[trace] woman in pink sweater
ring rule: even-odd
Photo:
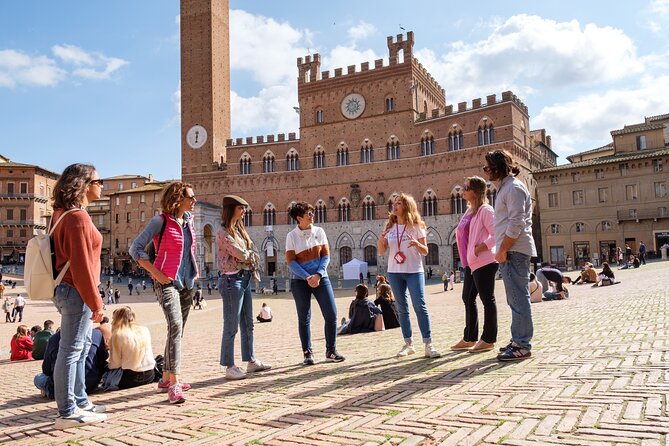
[[[497,311],[494,293],[495,275],[499,266],[495,260],[494,209],[487,203],[486,192],[486,180],[477,176],[467,178],[463,187],[463,197],[468,201],[468,208],[461,220],[456,230],[456,239],[459,251],[462,255],[462,264],[465,269],[462,297],[465,307],[465,326],[463,338],[451,347],[452,350],[467,350],[471,353],[476,353],[493,350],[497,335]],[[476,301],[478,293],[484,306],[484,323],[482,335],[478,339],[478,317]]]

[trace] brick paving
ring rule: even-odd
[[[669,262],[650,264],[637,270],[615,271],[622,283],[612,287],[573,286],[570,300],[533,304],[535,331],[533,358],[520,363],[498,364],[492,352],[477,355],[448,352],[447,347],[461,337],[464,313],[459,288],[443,293],[440,284],[428,286],[428,305],[432,320],[434,342],[445,356],[430,361],[418,355],[400,360],[393,357],[403,343],[399,329],[338,338],[338,348],[348,359],[340,364],[325,364],[321,316],[316,310],[312,327],[317,366],[302,368],[294,305],[288,295],[254,298],[256,312],[264,300],[272,306],[276,321],[255,326],[256,356],[275,365],[273,370],[242,381],[226,382],[218,364],[222,319],[219,299],[210,298],[207,309],[194,311],[186,327],[184,378],[194,385],[185,404],[176,406],[167,404],[164,394],[156,394],[152,386],[92,395],[92,401],[108,405],[109,419],[105,424],[61,431],[52,429],[56,403],[42,399],[31,381],[41,362],[10,363],[6,358],[9,341],[16,324],[0,324],[0,377],[0,443],[19,445],[64,444],[142,445],[149,444],[320,445],[473,445],[477,444],[532,445],[669,445],[669,418],[666,408],[669,385],[667,309]],[[151,327],[154,351],[161,352],[165,334],[162,313],[149,294],[131,300],[141,322]],[[39,324],[48,317],[60,321],[50,303],[32,302],[25,308],[27,325]],[[508,340],[510,314],[504,298],[502,281],[497,282],[501,344]],[[353,292],[339,290],[337,301],[340,316],[346,311]]]

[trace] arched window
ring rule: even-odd
[[[339,253],[340,261],[340,265],[344,265],[346,263],[350,262],[352,259],[352,250],[349,246],[344,246],[340,248]]]
[[[560,232],[560,225],[558,224],[551,224],[550,227],[550,233],[553,234],[559,234]]]
[[[324,123],[324,114],[323,110],[317,110],[316,113],[316,123],[319,124],[320,124]]]
[[[363,201],[362,206],[363,220],[375,220],[375,204],[373,199],[368,195]]]
[[[321,146],[317,146],[317,147],[314,153],[314,168],[324,168],[325,166],[325,153]]]
[[[346,222],[350,221],[350,205],[347,199],[343,198],[341,199],[339,203],[338,208],[338,221],[341,222]]]
[[[299,170],[299,156],[296,150],[295,149],[291,149],[287,154],[286,159],[286,170],[289,171],[295,171]]]
[[[455,151],[464,149],[464,139],[462,129],[456,124],[454,124],[449,132],[449,151]]]
[[[585,223],[581,222],[577,222],[575,228],[577,233],[580,233],[585,232],[586,228],[586,227]]]
[[[466,211],[467,205],[466,200],[462,197],[461,190],[461,186],[456,186],[455,191],[451,197],[451,214],[462,214]]]
[[[423,210],[422,215],[425,217],[434,216],[438,215],[437,210],[437,199],[436,195],[430,188],[423,197]]]
[[[394,109],[394,98],[392,97],[387,97],[385,100],[385,111],[388,112],[393,111]]]
[[[601,222],[602,231],[610,231],[612,226],[610,221],[607,221],[605,220]]]
[[[298,223],[296,219],[295,219],[290,215],[290,211],[291,209],[296,203],[297,202],[293,201],[288,205],[286,212],[287,218],[287,224],[290,225],[295,225]]]
[[[439,246],[434,243],[428,243],[427,248],[428,246],[428,254],[425,261],[425,265],[435,266],[439,266]]]
[[[364,261],[370,266],[376,266],[377,264],[377,247],[373,245],[369,245],[364,248]]]
[[[435,152],[435,144],[434,139],[432,135],[426,135],[421,138],[421,156],[433,155]]]
[[[370,163],[374,161],[374,153],[373,145],[368,141],[370,140],[365,140],[364,144],[361,147],[361,158],[360,162],[363,163]]]
[[[240,159],[240,174],[244,175],[251,174],[251,156],[245,153]]]
[[[268,151],[263,157],[263,173],[269,173],[274,172],[276,171],[275,160],[274,154]]]
[[[319,200],[316,204],[314,211],[315,213],[315,223],[326,223],[327,221],[327,209],[325,203],[323,200]]]
[[[493,123],[486,117],[484,117],[481,122],[478,128],[478,141],[479,145],[487,145],[495,143],[495,135]]]
[[[274,226],[276,223],[276,212],[274,207],[272,203],[268,203],[265,207],[263,211],[263,222],[264,226]]]
[[[491,183],[487,183],[486,186],[488,203],[494,208],[495,204],[497,193],[495,186]]]
[[[247,209],[245,213],[243,218],[243,222],[245,227],[251,227],[252,225],[253,210],[249,207],[248,206]]]
[[[341,142],[337,151],[337,166],[341,166],[348,165],[349,163],[349,151],[348,147],[345,143]]]
[[[400,158],[400,143],[393,134],[386,145],[387,153],[387,160],[396,160]]]

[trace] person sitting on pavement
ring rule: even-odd
[[[156,364],[151,345],[151,336],[148,328],[137,324],[135,312],[128,305],[115,310],[112,316],[112,331],[110,348],[109,369],[123,369],[122,375],[117,388],[124,389],[136,387],[154,382],[154,368]]]
[[[16,334],[12,337],[10,345],[11,349],[10,361],[30,360],[33,360],[32,353],[32,349],[33,343],[32,339],[29,335],[29,330],[27,325],[18,325]]]
[[[605,286],[612,285],[619,282],[615,282],[615,276],[608,263],[609,262],[603,262],[602,266],[602,270],[598,276],[598,282],[592,286]]]
[[[632,256],[632,264],[633,268],[639,268],[640,266],[640,262],[638,257],[634,256]]]
[[[393,295],[391,286],[387,283],[381,283],[377,288],[377,298],[374,302],[374,304],[380,307],[382,312],[385,329],[392,329],[400,327],[399,319],[395,305],[395,300]]]
[[[566,285],[561,282],[550,282],[551,289],[543,292],[543,300],[546,301],[557,300],[561,300],[565,299],[569,297],[569,291]]]
[[[54,335],[53,327],[54,323],[52,320],[46,320],[44,323],[44,329],[39,331],[35,334],[33,338],[33,342],[32,355],[35,360],[43,360],[45,352],[50,337]]]
[[[108,358],[108,349],[104,339],[102,326],[92,330],[92,339],[85,363],[85,384],[87,395],[96,391],[104,373],[108,370],[107,362]],[[34,378],[34,384],[40,391],[43,397],[54,400],[54,384],[53,377],[61,336],[59,329],[55,334],[50,337],[44,354],[44,360],[42,364],[42,373],[37,374]]]
[[[263,303],[262,306],[261,310],[256,318],[260,323],[271,322],[273,317],[272,316],[272,311],[270,307],[265,303]]]
[[[541,302],[543,297],[543,285],[538,281],[536,276],[534,273],[530,273],[529,289],[530,293],[530,299],[531,303]]]
[[[580,275],[577,279],[572,282],[572,284],[582,284],[589,283],[593,284],[598,282],[597,274],[592,263],[586,262],[582,271]]]
[[[338,330],[338,334],[352,334],[375,331],[375,318],[377,314],[382,314],[382,312],[372,301],[368,299],[368,288],[365,284],[360,284],[355,287],[356,296],[349,306],[349,320],[343,319],[341,327]]]

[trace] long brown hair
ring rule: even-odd
[[[29,330],[27,325],[20,325],[17,327],[17,331],[15,335],[14,336],[15,339],[17,339],[21,337],[29,335],[28,334]]]
[[[381,283],[377,288],[377,298],[380,298],[390,303],[392,303],[395,301],[391,286],[390,285],[386,283]]]
[[[250,237],[247,232],[244,226],[243,219],[239,219],[233,226],[232,223],[232,219],[234,215],[236,208],[239,204],[236,203],[231,205],[223,206],[221,214],[221,218],[222,226],[225,227],[229,234],[235,237],[239,237],[243,239],[246,243],[248,248],[252,247],[252,242]]]
[[[405,193],[401,193],[395,197],[395,200],[401,200],[403,205],[404,213],[404,217],[407,226],[412,227],[417,226],[421,228],[425,228],[425,224],[420,216],[415,200],[411,195]],[[389,212],[388,220],[385,229],[390,229],[393,225],[397,223],[397,217],[391,212]]]
[[[76,163],[66,167],[57,181],[54,187],[52,195],[53,205],[53,209],[61,209],[65,210],[69,209],[82,207],[86,193],[87,187],[92,179],[93,174],[96,170],[94,166],[89,164]]]
[[[186,197],[186,188],[193,188],[192,184],[180,182],[172,182],[164,188],[161,200],[161,204],[162,210],[168,214],[175,214],[178,209],[180,200]]]
[[[472,212],[472,214],[476,214],[480,207],[488,202],[486,192],[486,181],[482,178],[478,176],[466,177],[466,182],[469,183],[470,190],[472,190],[475,194],[476,198],[474,202],[470,207]]]
[[[499,180],[511,175],[516,176],[520,173],[520,169],[517,163],[513,159],[510,153],[505,150],[497,150],[486,153],[485,158],[493,172],[492,179]]]

